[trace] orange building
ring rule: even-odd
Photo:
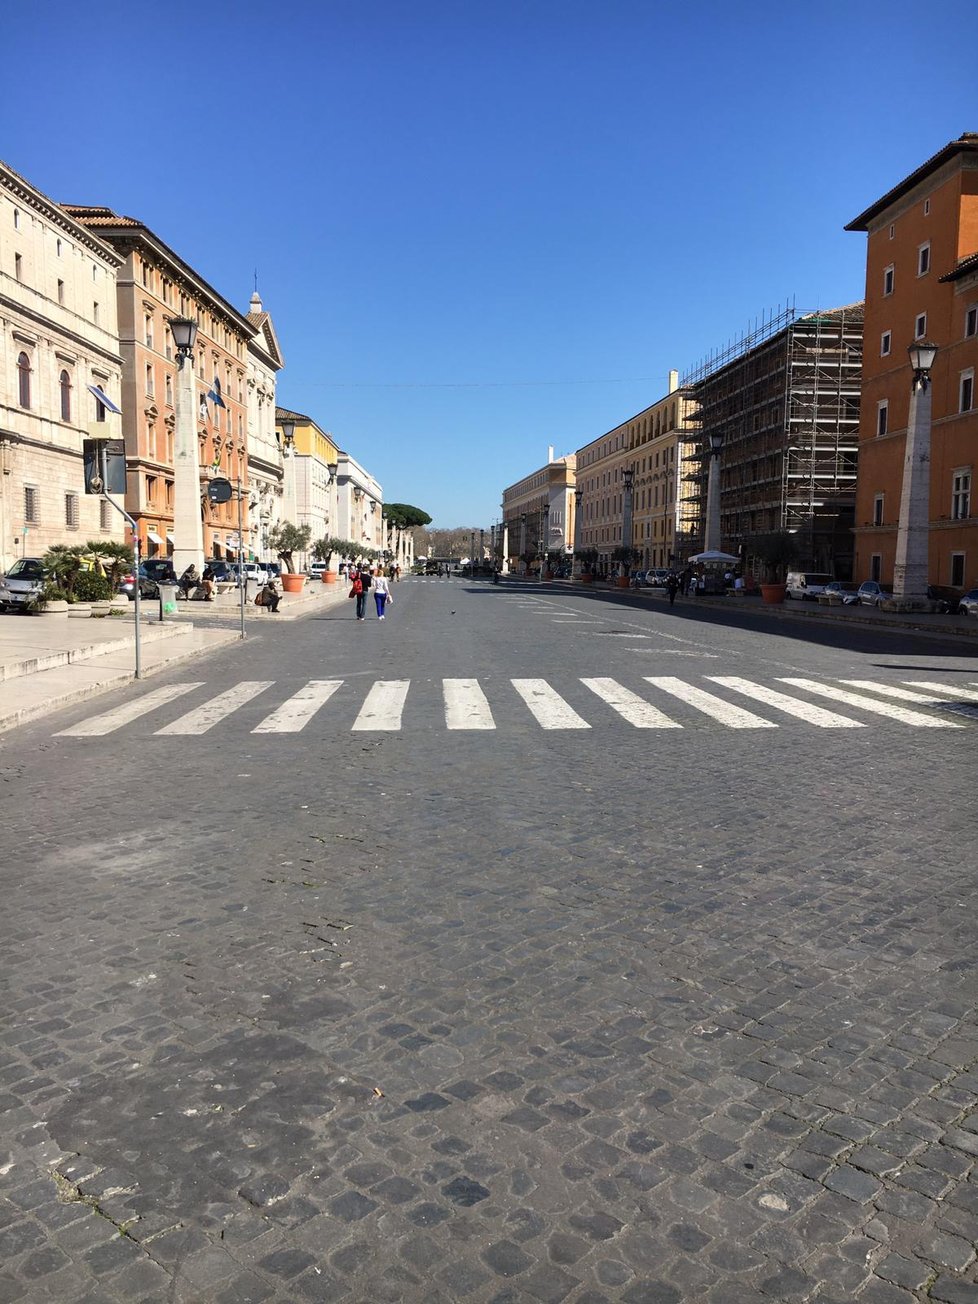
[[[166,556],[171,552],[174,514],[174,437],[177,366],[169,322],[172,317],[191,317],[199,322],[193,361],[196,374],[195,399],[202,486],[215,474],[243,483],[243,535],[248,540],[247,392],[248,344],[256,334],[256,324],[235,309],[144,224],[107,208],[69,205],[64,210],[76,221],[89,228],[126,260],[117,277],[119,337],[122,363],[122,423],[127,459],[126,511],[137,521],[143,556]],[[236,559],[239,547],[237,501],[214,505],[204,498],[203,543],[205,557]],[[206,400],[218,379],[224,407]]]
[[[877,578],[888,584],[893,578],[912,374],[906,349],[916,340],[927,339],[939,346],[932,374],[929,567],[929,583],[963,589],[978,584],[978,522],[972,492],[978,436],[975,373],[978,368],[978,133],[966,133],[946,146],[846,226],[846,230],[868,233],[862,389],[855,527],[855,579]]]

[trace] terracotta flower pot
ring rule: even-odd
[[[762,584],[760,585],[763,604],[775,605],[783,603],[785,599],[786,587],[785,583],[779,583],[775,584]]]
[[[582,584],[592,584],[594,578],[592,572],[584,572],[577,577]]]
[[[629,576],[618,576],[616,580],[616,586],[622,588],[629,588],[631,582]]]
[[[301,592],[304,586],[305,576],[300,574],[283,572],[281,578],[282,587],[284,592],[293,593],[297,593]]]
[[[322,572],[322,582],[325,584],[333,584],[337,583],[338,576],[338,572],[326,570]]]

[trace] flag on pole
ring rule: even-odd
[[[226,404],[223,400],[220,380],[216,375],[212,386],[207,395],[207,399],[214,403],[216,407],[226,408]]]

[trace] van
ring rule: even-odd
[[[792,599],[817,601],[818,596],[824,591],[825,585],[831,582],[834,578],[832,574],[809,572],[788,572],[786,582],[786,596]]]

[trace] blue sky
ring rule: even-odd
[[[104,204],[145,221],[233,303],[246,310],[255,277],[286,354],[278,401],[309,414],[382,481],[387,499],[421,505],[443,526],[485,526],[498,519],[501,488],[558,454],[573,451],[663,395],[671,366],[684,372],[759,316],[793,299],[799,308],[830,307],[862,298],[865,236],[843,233],[843,225],[962,130],[978,130],[978,101],[970,43],[952,37],[973,30],[974,4],[949,0],[931,12],[905,2],[633,4],[633,0],[455,0],[284,0],[279,4],[102,2],[96,8],[41,0],[6,13],[0,118],[6,125],[0,156],[58,201]]]

